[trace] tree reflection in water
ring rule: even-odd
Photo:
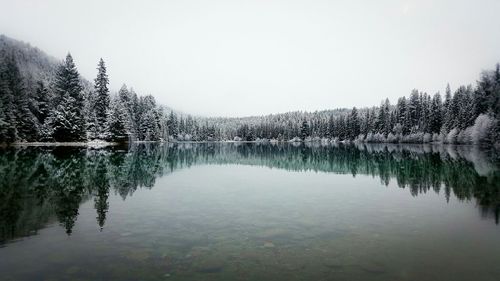
[[[47,147],[7,148],[0,151],[0,244],[14,238],[34,234],[46,224],[55,218],[66,230],[67,235],[71,234],[79,213],[79,207],[82,202],[93,199],[97,214],[96,219],[100,229],[104,227],[109,206],[108,199],[110,192],[118,193],[124,200],[139,188],[151,189],[154,185],[156,178],[164,176],[177,170],[199,164],[214,164],[219,165],[234,164],[262,166],[295,171],[313,171],[355,175],[360,174],[378,176],[383,184],[388,185],[394,178],[400,188],[408,188],[413,196],[430,191],[440,192],[443,188],[447,201],[453,193],[459,200],[476,200],[482,216],[486,218],[492,217],[498,225],[500,213],[500,173],[498,167],[499,157],[496,151],[484,151],[474,146],[388,145],[315,145],[228,143],[186,144],[145,144],[96,150],[80,148]]]

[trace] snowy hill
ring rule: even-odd
[[[51,85],[54,79],[57,66],[61,63],[62,59],[57,59],[47,54],[43,51],[36,47],[32,46],[28,43],[11,38],[4,35],[0,34],[0,51],[13,56],[15,61],[24,80],[25,86],[29,92],[33,92],[36,87],[36,81],[42,81],[47,85]],[[88,89],[91,87],[91,83],[84,78],[81,78],[84,88]]]

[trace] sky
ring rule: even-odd
[[[81,74],[91,81],[96,75],[97,60],[102,57],[107,63],[111,91],[117,91],[124,83],[141,95],[152,94],[158,102],[183,112],[203,116],[247,116],[299,110],[309,111],[347,107],[360,107],[378,105],[385,97],[395,103],[398,97],[409,94],[413,88],[432,94],[438,91],[443,92],[448,82],[453,89],[463,84],[475,83],[481,71],[493,68],[500,59],[500,0],[414,0],[365,0],[334,1],[310,0],[301,1],[285,0],[226,1],[186,0],[175,1],[73,0],[1,0],[0,33],[27,42],[60,60],[70,51]]]

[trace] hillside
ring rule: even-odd
[[[0,53],[4,53],[14,58],[28,92],[34,92],[37,81],[42,81],[47,85],[51,85],[53,84],[57,67],[62,61],[53,57],[36,47],[32,46],[28,43],[11,38],[4,35],[0,34]],[[87,89],[91,88],[91,83],[85,78],[81,77],[82,85]]]

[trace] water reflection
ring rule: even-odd
[[[296,171],[311,171],[358,175],[363,174],[378,177],[387,186],[391,180],[396,180],[399,187],[408,188],[413,197],[429,191],[444,192],[447,201],[452,194],[461,200],[476,200],[482,218],[492,218],[498,225],[500,213],[500,173],[498,168],[499,158],[495,151],[483,151],[476,147],[376,145],[341,145],[335,146],[274,144],[225,144],[212,143],[208,144],[140,145],[124,148],[111,148],[98,150],[77,148],[41,148],[33,147],[18,149],[11,148],[0,151],[0,245],[12,239],[35,234],[45,225],[56,218],[70,236],[79,214],[79,205],[86,201],[93,200],[96,213],[96,221],[102,231],[105,226],[109,206],[108,199],[111,192],[119,194],[124,200],[140,188],[149,189],[153,187],[156,179],[182,168],[203,164],[230,164],[253,165]]]

